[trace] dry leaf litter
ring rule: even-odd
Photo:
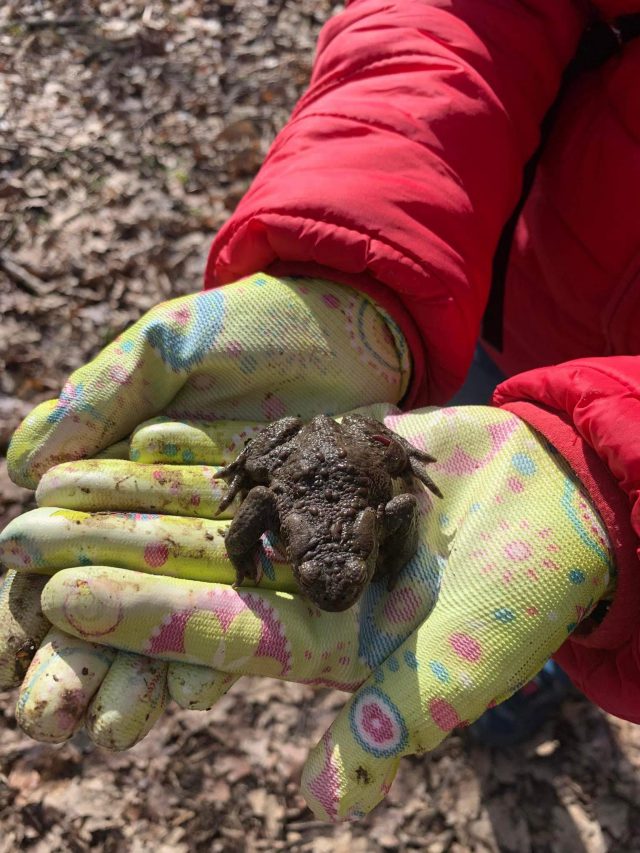
[[[5,2],[0,9],[0,452],[4,453],[11,432],[34,404],[55,395],[67,375],[159,300],[199,289],[209,242],[242,196],[308,80],[316,39],[322,23],[341,6],[332,0],[190,0],[139,2],[135,0]],[[512,750],[490,750],[454,735],[429,758],[405,759],[387,802],[362,822],[334,827],[315,820],[297,792],[303,758],[345,700],[344,694],[261,680],[243,680],[210,713],[186,713],[173,706],[148,737],[128,753],[114,754],[95,748],[83,733],[58,748],[36,744],[19,732],[12,713],[16,693],[0,693],[0,853],[67,851],[154,853],[297,851],[313,853],[374,853],[417,850],[432,853],[487,851],[594,853],[640,850],[640,729],[606,716],[580,697],[570,699],[533,742]],[[3,460],[0,469],[0,527],[31,505],[31,494],[9,482]]]

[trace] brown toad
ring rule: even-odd
[[[289,416],[271,424],[250,441],[236,459],[217,474],[230,481],[230,487],[219,509],[224,510],[238,493],[246,495],[227,532],[224,544],[236,571],[236,586],[246,577],[259,583],[261,572],[256,554],[261,535],[268,529],[279,534],[301,590],[322,610],[341,611],[353,606],[371,580],[386,577],[391,588],[404,564],[413,556],[418,546],[417,500],[410,492],[414,476],[438,496],[442,496],[423,466],[434,458],[418,449],[374,419],[355,414],[345,416],[340,424],[328,416],[318,415],[305,425],[301,419]],[[394,489],[394,480],[399,478],[398,488]]]

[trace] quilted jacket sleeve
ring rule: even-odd
[[[583,359],[519,374],[500,385],[494,394],[494,403],[512,411],[543,433],[569,462],[588,489],[606,524],[615,552],[618,577],[615,597],[608,613],[600,625],[591,631],[572,635],[556,656],[577,686],[603,709],[640,724],[640,565],[638,561],[640,538],[640,356],[611,356],[603,358]]]
[[[640,12],[640,0],[594,0],[594,5],[604,19],[613,20],[618,17],[623,15],[632,14]]]
[[[462,382],[470,362],[488,292],[492,260],[499,235],[520,194],[523,166],[537,145],[540,122],[558,90],[562,72],[572,56],[590,10],[584,0],[356,0],[323,28],[311,85],[273,145],[254,183],[212,245],[205,278],[206,286],[216,286],[264,268],[279,274],[311,274],[351,284],[375,297],[399,322],[411,347],[414,369],[406,406],[445,402]]]

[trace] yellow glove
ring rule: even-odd
[[[34,489],[43,473],[56,463],[92,456],[128,436],[142,422],[160,414],[180,420],[252,419],[265,422],[291,413],[307,418],[321,411],[331,414],[374,402],[398,402],[406,391],[410,366],[405,340],[390,316],[360,293],[345,287],[313,279],[279,279],[259,273],[227,286],[159,304],[105,349],[94,360],[71,375],[59,398],[37,406],[16,431],[8,451],[9,473],[16,484]]]
[[[603,596],[611,594],[613,565],[605,530],[584,489],[563,460],[531,428],[510,413],[481,406],[388,415],[386,425],[438,459],[431,469],[445,498],[441,502],[424,492],[420,496],[420,546],[390,593],[384,584],[372,584],[356,607],[342,613],[320,612],[294,590],[288,568],[278,563],[269,547],[264,554],[265,576],[289,592],[229,588],[230,565],[209,552],[205,558],[213,583],[195,578],[191,538],[171,532],[173,565],[151,566],[139,551],[121,568],[109,567],[110,544],[100,545],[90,556],[95,566],[62,570],[48,582],[43,594],[43,610],[58,628],[84,639],[174,662],[199,667],[205,684],[208,666],[230,674],[259,674],[356,691],[352,699],[310,755],[303,778],[303,795],[318,816],[335,820],[364,815],[382,799],[393,780],[401,755],[432,750],[453,728],[475,720],[489,705],[502,701],[532,677]],[[45,563],[49,559],[44,517],[27,535]],[[10,540],[4,538],[0,545],[5,553]]]
[[[402,335],[388,315],[360,293],[338,285],[311,279],[279,279],[259,274],[216,290],[177,299],[157,306],[86,365],[72,375],[58,399],[39,405],[18,428],[8,451],[8,465],[13,480],[34,489],[44,472],[59,462],[87,457],[129,458],[128,436],[141,422],[157,414],[205,419],[210,422],[229,416],[264,420],[290,413],[310,415],[319,410],[338,411],[373,400],[398,400],[405,392],[410,369],[407,349]],[[33,654],[50,627],[40,610],[41,577],[8,572],[0,593],[0,687],[19,685]],[[47,641],[41,655],[58,678],[63,672],[65,690],[76,696],[75,715],[54,711],[59,705],[68,710],[56,685],[49,694],[47,684],[60,684],[44,676],[38,689],[47,694],[45,719],[39,720],[37,734],[55,741],[68,737],[81,722],[83,710],[96,688],[93,682],[85,689],[83,673],[105,670],[104,652],[86,644],[74,644],[71,651],[78,667],[63,665],[67,640],[55,633]],[[122,696],[121,683],[131,684],[132,672],[138,673],[136,690],[131,686],[126,695],[143,694],[147,683],[146,664],[119,655],[111,668],[112,695],[116,705]],[[169,462],[198,462],[198,443],[178,455],[170,436],[165,431],[158,453]],[[211,442],[233,456],[237,450],[234,439],[219,422],[204,440],[205,454]],[[144,731],[115,735],[113,728],[99,739],[130,746]],[[111,714],[121,728],[127,728],[127,713]],[[137,509],[142,496],[134,494],[128,509]],[[163,512],[179,511],[165,502]],[[156,492],[162,492],[162,484],[155,483]]]

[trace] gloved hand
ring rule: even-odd
[[[295,592],[229,588],[223,561],[207,560],[214,583],[159,576],[139,556],[124,569],[97,565],[60,571],[46,584],[42,600],[45,613],[57,627],[75,636],[165,660],[218,669],[231,674],[259,674],[356,691],[353,697],[310,755],[303,777],[303,793],[317,816],[334,820],[366,814],[388,791],[402,755],[430,751],[454,728],[475,720],[489,705],[502,701],[530,679],[602,597],[612,594],[613,562],[606,532],[584,489],[565,463],[534,430],[510,413],[481,406],[388,415],[385,424],[437,458],[430,469],[445,498],[441,501],[421,493],[420,547],[390,593],[383,584],[372,584],[356,607],[341,613],[322,613]],[[265,567],[290,590],[290,575],[265,553]],[[172,548],[178,564],[193,552],[175,530]],[[33,541],[46,561],[45,537]]]
[[[58,399],[39,404],[16,430],[7,455],[10,478],[26,488],[35,488],[44,471],[61,462],[90,457],[128,436],[138,424],[160,414],[179,420],[249,419],[269,421],[291,413],[307,418],[321,411],[331,415],[374,402],[398,402],[405,392],[409,376],[409,357],[403,335],[388,315],[360,293],[349,288],[313,279],[278,279],[261,273],[226,286],[165,302],[152,309],[89,363],[72,374]]]
[[[226,417],[268,419],[287,414],[313,415],[318,410],[336,412],[374,400],[398,400],[405,392],[409,374],[409,358],[404,338],[387,314],[358,292],[342,286],[311,279],[277,279],[261,273],[220,289],[177,299],[157,306],[69,379],[58,399],[40,405],[27,417],[14,436],[8,452],[9,471],[15,482],[34,489],[45,471],[57,463],[86,457],[129,458],[128,434],[143,421],[157,414],[211,421]],[[125,694],[154,702],[153,714],[146,705],[137,709],[150,727],[167,699],[158,664],[119,654],[112,665],[104,650],[85,643],[72,643],[55,631],[47,639],[38,658],[44,674],[31,685],[32,704],[46,709],[46,718],[33,723],[38,737],[57,741],[71,735],[98,684],[109,670],[110,695],[117,706],[123,695],[121,684],[130,685]],[[49,626],[39,607],[43,578],[10,571],[0,590],[0,688],[19,684],[36,648],[42,643]],[[100,715],[90,714],[91,735],[105,744],[128,746],[144,733],[144,727],[127,725],[133,711],[116,710],[97,696],[91,707],[111,708]],[[189,463],[196,461],[197,445],[178,457],[165,431],[159,458]],[[215,433],[206,442],[226,443],[227,452],[234,450],[233,437]],[[152,696],[147,692],[151,666],[160,689]],[[112,723],[107,731],[102,724],[108,715]],[[19,717],[28,705],[24,700],[18,710]],[[220,689],[230,680],[221,676]],[[94,679],[87,685],[85,671]]]
[[[172,529],[177,527],[184,541],[186,529],[191,532],[196,549],[204,532],[208,543],[215,538],[206,529],[218,509],[225,484],[215,479],[216,469],[197,464],[202,456],[221,464],[235,458],[247,439],[263,425],[222,421],[194,426],[156,420],[138,430],[131,439],[131,453],[148,462],[187,455],[195,460],[194,466],[138,464],[127,460],[97,459],[59,464],[44,475],[35,496],[38,504],[68,509],[40,509],[17,518],[0,535],[0,562],[10,568],[0,592],[0,685],[16,686],[22,682],[34,651],[40,646],[20,694],[16,715],[23,729],[38,741],[60,742],[69,738],[84,721],[90,737],[100,746],[112,749],[128,749],[148,733],[168,702],[167,663],[77,640],[50,626],[40,607],[40,595],[48,574],[58,568],[91,563],[95,551],[112,565],[130,565],[132,539],[134,556],[144,555],[145,563],[171,571],[175,564],[164,541],[171,542]],[[177,697],[185,707],[210,708],[235,680],[228,674],[177,664],[171,669]],[[202,547],[190,564],[206,576]],[[237,501],[219,516],[228,519]],[[27,607],[30,594],[36,599],[32,607]],[[212,545],[219,558],[220,541]],[[148,542],[155,531],[159,542]],[[136,521],[150,522],[137,529]]]

